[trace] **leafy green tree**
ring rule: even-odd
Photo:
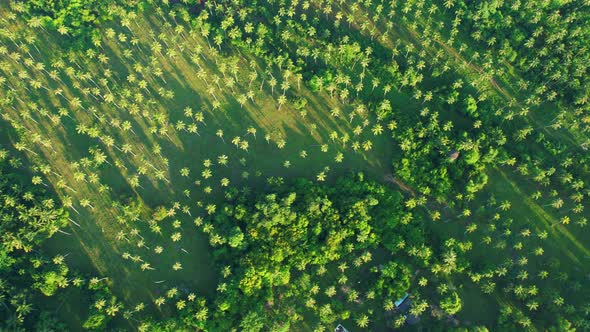
[[[472,96],[468,96],[465,100],[465,112],[471,116],[473,117],[477,117],[477,102]]]
[[[479,161],[480,157],[480,154],[478,149],[470,149],[472,150],[465,151],[463,154],[463,159],[467,165],[473,165],[475,164]]]
[[[445,311],[446,313],[450,315],[454,315],[455,314],[461,310],[462,306],[461,300],[457,293],[458,292],[453,291],[446,296],[442,299],[440,301],[440,305],[441,309]]]
[[[265,325],[264,323],[264,319],[255,311],[250,311],[249,313],[245,315],[239,325],[244,331],[253,332],[263,331]]]
[[[53,296],[59,288],[65,288],[68,284],[67,274],[69,268],[60,260],[56,260],[57,266],[49,264],[43,256],[42,243],[68,224],[68,214],[63,209],[56,205],[53,198],[41,187],[33,185],[30,175],[27,170],[15,168],[16,164],[8,158],[8,153],[0,149],[0,171],[0,239],[0,300],[3,304],[0,308],[0,329],[5,328],[11,330],[22,328],[23,324],[29,322],[28,318],[31,314],[31,321],[35,321],[40,314],[40,310],[33,310],[36,303],[36,289],[46,296]],[[2,299],[11,299],[3,302]]]
[[[108,322],[106,315],[101,313],[97,313],[90,316],[84,322],[82,326],[84,329],[91,330],[103,330],[106,326],[107,320]]]
[[[54,295],[59,288],[63,288],[68,285],[68,281],[67,276],[68,270],[67,266],[62,264],[55,270],[48,271],[40,275],[39,278],[40,280],[33,285],[33,287],[37,288],[46,296],[50,296]]]

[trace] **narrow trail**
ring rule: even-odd
[[[387,182],[392,183],[397,186],[402,190],[405,192],[409,193],[413,196],[417,196],[414,190],[403,182],[397,178],[390,174],[384,176],[384,180]]]
[[[479,73],[483,73],[483,69],[468,61],[454,48],[448,45],[439,39],[435,41],[440,45],[450,54],[456,58],[459,62],[467,63],[470,68]],[[504,88],[503,88],[492,76],[489,80],[492,86],[509,100],[515,98]]]

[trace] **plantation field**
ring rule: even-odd
[[[554,282],[568,275],[590,275],[590,268],[587,263],[590,258],[588,247],[583,241],[590,236],[586,228],[579,225],[561,225],[558,209],[552,208],[549,196],[535,200],[531,197],[538,190],[544,190],[530,181],[518,179],[513,168],[503,167],[490,170],[490,184],[470,206],[473,210],[473,215],[467,217],[459,213],[452,215],[442,223],[433,223],[432,227],[435,233],[442,233],[472,241],[474,246],[471,255],[473,262],[485,261],[488,266],[505,264],[506,257],[523,257],[529,253],[533,253],[524,268],[539,287],[551,289]],[[460,320],[483,322],[490,325],[495,321],[499,303],[504,303],[500,298],[483,296],[481,290],[466,278],[462,283],[465,307],[457,316]],[[493,225],[496,214],[509,218],[511,226],[499,226],[499,230],[490,230],[489,225]],[[579,289],[568,287],[567,297],[574,303],[584,300]],[[515,234],[499,236],[500,242],[496,240],[488,242],[487,236],[494,237],[494,233],[500,234],[507,229],[511,229]],[[539,278],[538,272],[550,270],[549,267],[557,269],[562,274],[554,273],[545,278]],[[499,243],[506,247],[499,247],[504,254],[490,255],[490,251],[497,247]],[[534,248],[543,248],[543,253],[539,255],[534,254]],[[507,209],[501,206],[501,202],[512,202]],[[479,226],[475,230],[468,227],[475,224]],[[516,247],[520,242],[522,249]],[[531,231],[529,235],[523,231]],[[542,237],[546,231],[546,237]]]
[[[53,254],[66,254],[73,267],[109,280],[116,293],[130,303],[150,303],[167,288],[181,284],[208,295],[215,289],[216,274],[211,266],[207,239],[194,224],[194,219],[207,216],[207,206],[221,206],[226,188],[260,190],[271,177],[316,179],[320,175],[327,180],[361,170],[379,181],[390,172],[389,161],[396,149],[389,145],[385,135],[371,133],[372,118],[363,112],[351,120],[344,115],[354,111],[322,93],[312,93],[293,77],[282,79],[277,68],[265,68],[238,53],[230,57],[220,57],[209,50],[204,39],[169,27],[161,29],[156,17],[141,15],[129,27],[105,26],[102,49],[105,55],[86,58],[64,56],[61,70],[84,67],[84,72],[63,79],[53,79],[44,72],[52,69],[52,63],[44,63],[44,69],[17,67],[13,69],[39,81],[41,87],[27,94],[22,103],[35,105],[35,109],[27,114],[12,112],[8,115],[24,124],[23,131],[34,133],[23,149],[45,175],[60,197],[72,203],[71,224],[67,230],[71,235],[60,234],[49,241],[47,250]],[[169,209],[168,217],[158,223],[161,234],[151,232],[148,223],[157,207]],[[164,34],[170,42],[159,51],[154,50],[151,34]],[[307,102],[300,110],[280,102],[281,95]],[[57,48],[44,48],[38,58],[53,58],[61,51]],[[78,306],[66,297],[63,301],[64,312],[75,312]],[[117,200],[127,202],[134,217],[125,214],[124,206],[112,206]],[[57,35],[45,35],[42,44],[57,45]],[[109,94],[112,85],[128,91],[128,96]],[[274,77],[280,82],[275,88],[260,85]],[[370,142],[371,148],[349,146],[353,141]],[[63,315],[66,320],[78,320],[71,325],[80,325],[79,316]],[[182,273],[171,270],[176,261],[182,264]],[[181,233],[181,240],[171,240],[171,234]],[[243,104],[236,97],[251,94]],[[264,77],[251,78],[251,72],[263,73]],[[153,252],[157,246],[164,248],[160,255]],[[122,258],[125,254],[140,258],[135,260]],[[150,263],[149,269],[141,270],[142,263]],[[285,82],[291,85],[284,89],[280,86]],[[212,175],[202,175],[208,169]],[[187,108],[194,114],[187,116]]]
[[[561,184],[552,186],[553,190],[547,190],[548,182],[541,185],[532,180],[532,176],[518,171],[515,167],[504,166],[486,170],[489,178],[487,187],[473,200],[463,204],[466,210],[443,208],[443,223],[437,222],[430,223],[433,232],[440,239],[453,238],[471,241],[474,245],[469,259],[474,262],[486,262],[487,268],[494,264],[503,265],[508,257],[517,258],[522,249],[528,253],[520,253],[524,257],[536,247],[543,249],[542,254],[536,253],[534,258],[523,264],[524,268],[539,287],[551,290],[556,280],[565,281],[571,275],[590,276],[590,249],[586,241],[590,236],[585,223],[587,212],[583,213],[574,224],[570,226],[568,214],[575,208],[571,204],[568,210],[554,204],[562,195],[561,191],[569,191],[563,185],[569,183],[562,178]],[[564,122],[578,123],[574,115],[560,111],[561,105],[548,101],[542,104],[537,111],[529,113],[530,95],[523,92],[518,82],[526,81],[510,63],[502,63],[502,68],[507,75],[484,75],[486,63],[480,67],[473,59],[476,53],[486,53],[486,48],[470,47],[464,52],[465,43],[458,42],[461,49],[449,45],[445,40],[449,36],[440,35],[428,36],[428,31],[419,31],[413,26],[396,22],[392,24],[387,19],[374,21],[370,28],[357,26],[357,29],[368,31],[370,35],[378,36],[385,31],[394,31],[388,34],[389,38],[380,39],[381,46],[391,50],[423,50],[432,57],[442,52],[464,81],[469,82],[477,89],[486,91],[485,98],[495,100],[505,107],[499,109],[500,114],[504,113],[507,118],[515,113],[503,111],[508,107],[522,110],[529,128],[553,139],[571,150],[585,153],[589,137],[577,126],[564,126]],[[476,322],[489,326],[494,324],[500,304],[507,304],[504,300],[494,296],[487,297],[466,278],[460,284],[464,308],[457,316],[458,320],[472,324]],[[494,232],[484,228],[486,224],[493,224],[494,214],[500,214],[497,220],[508,218],[509,222],[506,228],[511,230],[500,243],[506,254],[489,254],[495,244],[485,236],[494,237]],[[568,288],[567,295],[574,306],[581,306],[587,294],[579,284]],[[474,126],[458,111],[443,115],[459,126]],[[348,14],[357,16],[360,23],[370,21],[371,12],[359,10],[355,13],[351,10]],[[426,26],[452,19],[443,13],[433,15],[439,20],[420,22]],[[560,274],[542,278],[534,274],[552,269],[559,270]],[[529,148],[539,155],[546,154],[547,144],[544,148],[532,144]],[[463,40],[469,40],[468,36],[459,34]],[[505,207],[498,206],[501,202],[508,203]],[[505,292],[512,291],[510,285]],[[426,210],[432,213],[432,206]],[[513,236],[512,232],[522,232]]]
[[[337,321],[351,330],[451,330],[455,328],[540,331],[590,328],[590,293],[585,286],[590,278],[590,232],[587,225],[589,123],[586,91],[572,97],[554,87],[580,92],[583,79],[562,87],[561,72],[541,79],[521,70],[526,62],[535,71],[537,59],[518,59],[509,41],[497,52],[495,42],[472,32],[479,22],[463,28],[465,4],[412,1],[405,4],[288,1],[265,8],[232,3],[161,4],[148,1],[137,7],[111,7],[108,19],[95,23],[87,37],[16,15],[24,10],[13,4],[0,4],[0,103],[0,172],[6,151],[24,158],[22,168],[33,174],[31,184],[48,192],[69,212],[67,226],[52,232],[39,251],[57,266],[67,263],[71,277],[57,285],[58,294],[40,299],[40,309],[54,313],[71,330],[85,330],[93,312],[108,318],[96,324],[101,329],[143,330],[157,326],[162,330],[239,328],[245,330],[331,330]],[[406,292],[411,295],[410,317],[420,317],[421,323],[412,326],[392,303]],[[75,282],[80,276],[87,278],[90,291],[109,291],[93,297]],[[75,38],[85,38],[83,48],[65,46]],[[300,243],[282,239],[289,231]],[[337,224],[342,230],[323,234]],[[300,247],[291,257],[284,252]]]

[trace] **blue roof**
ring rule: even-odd
[[[339,325],[335,328],[335,332],[347,332],[349,331],[340,324],[337,324]]]
[[[409,295],[408,293],[404,293],[406,294],[400,299],[396,301],[395,302],[395,306],[397,307],[407,299]]]

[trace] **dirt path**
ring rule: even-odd
[[[447,52],[455,57],[459,62],[467,63],[470,68],[479,73],[480,73],[484,70],[474,64],[469,62],[454,48],[439,40],[435,41],[442,46]],[[506,98],[511,99],[514,97],[509,93],[492,77],[489,81],[494,88],[505,96]]]
[[[413,189],[397,178],[390,174],[387,175],[383,177],[386,182],[392,183],[396,185],[402,190],[406,192],[411,194],[412,196],[416,196],[416,195]]]

